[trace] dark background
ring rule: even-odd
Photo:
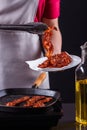
[[[62,35],[62,51],[67,51],[68,53],[76,55],[81,57],[81,51],[80,46],[86,42],[87,40],[87,0],[61,0],[61,8],[59,22],[60,28]],[[75,100],[75,68],[77,67],[73,67],[73,68],[63,71],[59,72],[51,72],[49,73],[50,77],[50,83],[51,89],[57,90],[60,91],[63,103],[64,102],[74,102]]]

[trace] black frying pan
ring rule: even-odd
[[[31,87],[33,88],[13,88],[0,90],[0,111],[11,112],[23,112],[36,113],[45,112],[51,108],[60,98],[60,93],[56,91],[51,90],[43,89],[38,88],[41,84],[44,79],[45,79],[46,75],[46,73],[42,73],[36,80],[34,83],[35,84]],[[10,107],[5,105],[5,103],[13,100],[18,98],[22,96],[26,96],[25,95],[33,96],[38,95],[48,96],[52,97],[52,100],[48,103],[44,106],[46,107],[34,108],[30,107],[26,108],[28,107],[18,106],[14,106]]]

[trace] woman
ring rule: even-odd
[[[41,57],[42,55],[41,47],[39,41],[39,36],[35,34],[30,34],[26,32],[16,31],[6,31],[0,30],[0,89],[9,88],[31,87],[34,81],[38,76],[41,72],[38,72],[31,70],[25,62],[27,60],[33,60]],[[60,11],[60,0],[14,0],[0,0],[0,24],[25,24],[31,22],[40,22],[40,21],[45,23],[49,25],[47,26],[54,26],[58,28],[58,31],[53,30],[52,40],[53,45],[54,43],[54,53],[52,54],[60,53],[61,51],[61,43],[62,45],[61,38],[62,40],[61,35],[58,24],[58,19]],[[49,88],[49,80],[48,75],[46,80],[42,83],[41,87],[45,89]]]

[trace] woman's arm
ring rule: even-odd
[[[52,33],[51,41],[54,47],[54,50],[53,55],[56,54],[61,53],[62,43],[62,37],[59,27],[58,22],[58,18],[52,19],[43,18],[43,20],[42,21],[48,25],[50,27],[51,26],[52,27],[53,26],[57,28],[57,32],[56,30],[53,30],[53,35]]]

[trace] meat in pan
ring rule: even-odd
[[[46,103],[50,103],[48,102],[50,101],[54,98],[50,97],[44,96],[31,96],[33,97],[29,96],[23,96],[23,97],[16,99],[15,99],[11,101],[6,103],[5,105],[8,106],[20,106],[19,104],[23,103],[23,105],[21,106],[25,107],[45,107]]]
[[[34,103],[38,102],[37,101],[45,98],[45,96],[32,96],[29,100],[28,99],[24,105],[24,107],[30,107],[34,105]]]
[[[44,107],[46,105],[44,104],[52,100],[52,98],[51,97],[47,97],[44,99],[40,100],[35,103],[34,103],[33,107]]]
[[[29,99],[31,97],[27,96],[23,96],[23,97],[16,99],[12,101],[6,103],[6,106],[15,106]]]

